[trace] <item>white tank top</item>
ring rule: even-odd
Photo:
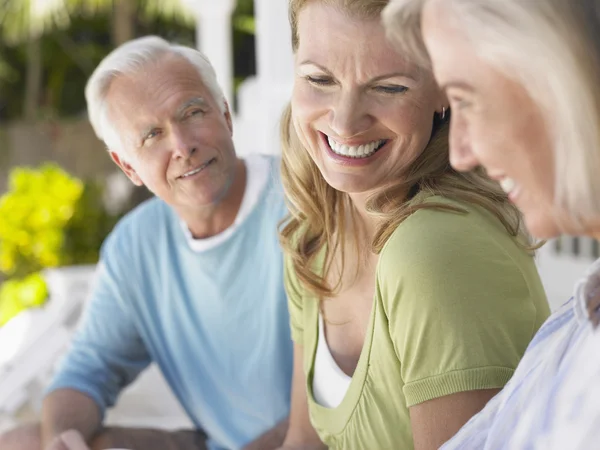
[[[319,326],[317,347],[314,366],[312,387],[314,400],[320,405],[327,408],[335,408],[340,405],[350,385],[352,378],[343,372],[337,364],[332,356],[327,343],[324,331],[323,318],[319,313]]]

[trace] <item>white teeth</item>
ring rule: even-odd
[[[330,137],[328,137],[328,142],[332,150],[337,154],[344,156],[356,158],[365,158],[370,156],[376,152],[386,141],[384,140],[380,140],[358,146],[349,146],[338,143]]]
[[[183,175],[182,174],[182,178],[191,176],[196,174],[197,173],[198,173],[205,167],[203,166],[197,169],[187,173]]]
[[[510,178],[506,177],[500,181],[500,185],[504,192],[508,194],[513,191],[516,186],[516,184],[514,180]]]
[[[198,173],[208,166],[212,161],[213,160],[209,161],[198,168],[182,175],[180,178],[185,178],[191,176],[192,176]]]

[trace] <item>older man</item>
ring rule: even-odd
[[[103,246],[97,278],[85,316],[72,345],[44,400],[41,425],[14,430],[0,439],[1,450],[77,448],[84,440],[90,448],[169,449],[268,449],[280,446],[286,429],[292,368],[292,352],[282,274],[282,258],[277,239],[277,223],[286,215],[276,159],[258,156],[241,160],[236,155],[233,144],[231,115],[210,63],[196,50],[172,45],[154,36],[126,43],[104,59],[88,82],[86,93],[90,121],[115,162],[135,185],[146,185],[156,196],[123,218]],[[114,404],[120,391],[154,360],[198,430],[169,433],[155,430],[113,429],[101,427],[105,409]]]

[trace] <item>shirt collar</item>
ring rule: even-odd
[[[183,220],[179,220],[187,243],[193,251],[198,253],[210,250],[219,246],[229,239],[251,213],[254,209],[260,199],[261,195],[268,183],[270,167],[268,159],[262,155],[258,154],[254,154],[243,159],[246,167],[246,186],[241,205],[234,222],[230,227],[218,234],[209,238],[199,239],[194,238],[187,225]]]
[[[600,259],[592,264],[587,271],[585,276],[576,284],[574,295],[575,299],[575,313],[579,323],[584,322],[597,323],[596,315],[600,314],[600,311],[597,311],[597,297],[600,292]]]

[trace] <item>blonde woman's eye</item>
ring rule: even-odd
[[[316,77],[307,75],[305,78],[308,82],[314,85],[321,86],[330,86],[334,84],[334,82],[331,78],[327,77]]]
[[[383,86],[379,86],[375,87],[375,90],[382,93],[387,94],[400,94],[404,93],[409,90],[406,86],[396,85],[381,85]]]

